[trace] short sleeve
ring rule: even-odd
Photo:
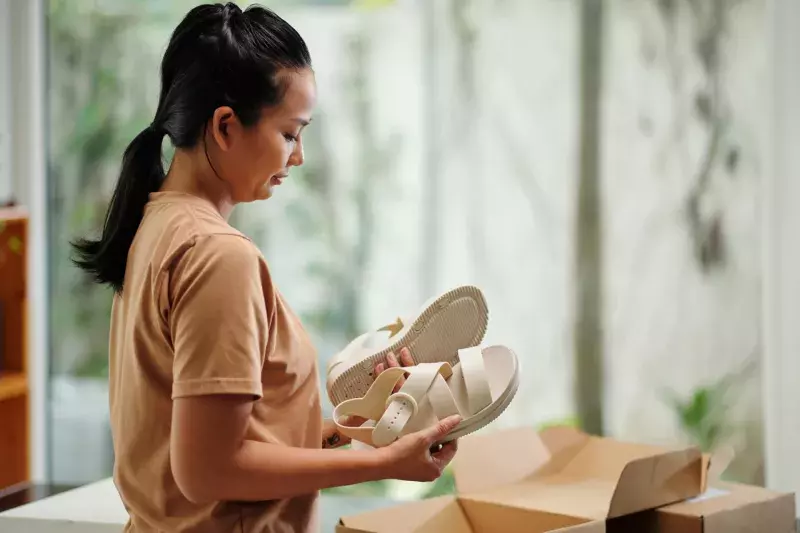
[[[174,352],[172,398],[213,394],[251,394],[257,398],[263,396],[261,375],[268,334],[268,317],[259,251],[247,239],[237,235],[211,235],[199,237],[176,263],[169,278],[170,306],[168,318]]]

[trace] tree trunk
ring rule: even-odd
[[[602,224],[600,186],[600,135],[601,113],[600,105],[602,84],[603,0],[578,0],[580,16],[580,82],[579,172],[577,188],[577,213],[574,256],[575,294],[574,348],[575,398],[578,416],[585,431],[594,434],[603,434],[603,324],[602,320],[603,300]]]

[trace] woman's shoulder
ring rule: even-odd
[[[215,294],[221,306],[224,301],[241,297],[242,292],[252,293],[253,297],[262,298],[271,291],[272,281],[266,262],[257,246],[246,236],[239,231],[225,231],[197,233],[181,243],[163,263],[159,277],[161,282],[156,285],[159,291],[166,290],[167,302],[173,302],[180,294],[195,294],[200,293]]]
[[[150,238],[143,239],[163,247],[165,261],[164,266],[170,266],[186,256],[194,256],[203,261],[219,258],[235,259],[236,257],[263,260],[260,251],[251,238],[231,225],[219,215],[208,210],[187,203],[182,204],[162,205],[146,214],[139,231],[143,236],[150,233]]]
[[[157,279],[168,279],[170,284],[203,282],[210,279],[228,282],[231,286],[248,279],[260,284],[269,283],[268,267],[260,250],[251,238],[231,225],[218,213],[199,202],[185,201],[170,201],[151,202],[139,230],[137,248],[147,256],[151,265],[158,271]]]
[[[201,268],[205,270],[216,269],[222,269],[234,276],[256,271],[266,267],[266,262],[260,250],[250,238],[241,232],[233,228],[214,231],[194,232],[186,237],[184,241],[176,248],[171,258],[167,262],[172,269],[183,267]]]

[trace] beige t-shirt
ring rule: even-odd
[[[317,531],[317,493],[293,499],[254,503],[221,502],[199,506],[184,498],[171,473],[169,452],[172,400],[178,397],[223,393],[251,394],[258,398],[246,438],[288,446],[320,448],[322,421],[316,353],[303,327],[272,283],[266,262],[254,244],[227,223],[211,204],[197,197],[170,192],[153,193],[129,254],[123,294],[114,298],[111,322],[110,357],[110,411],[115,454],[114,480],[130,516],[126,532],[247,533],[288,533]]]

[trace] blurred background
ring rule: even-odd
[[[271,201],[239,208],[231,222],[256,240],[271,266],[276,281],[317,342],[322,372],[327,359],[363,330],[378,326],[454,285],[471,282],[483,288],[492,312],[486,342],[510,345],[522,359],[523,384],[516,400],[495,426],[574,424],[594,433],[656,444],[693,443],[710,452],[727,445],[737,450],[727,478],[761,485],[764,480],[762,381],[762,305],[761,194],[767,154],[768,66],[766,0],[265,0],[297,28],[309,43],[319,86],[319,104],[313,125],[304,133],[306,161]],[[80,484],[110,476],[113,460],[107,409],[107,350],[111,293],[86,282],[69,261],[68,240],[100,228],[125,146],[153,117],[159,89],[158,67],[171,30],[196,2],[184,0],[45,0],[45,75],[48,345],[47,444],[48,475],[54,483]],[[433,486],[393,482],[359,485],[338,491],[413,498],[452,490],[448,476]]]

